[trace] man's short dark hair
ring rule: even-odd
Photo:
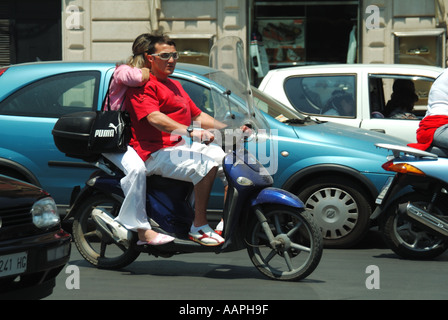
[[[158,44],[165,44],[176,47],[176,46],[175,42],[166,35],[162,34],[163,35],[151,35],[150,37],[150,41],[147,52],[148,54],[152,54],[156,52],[155,45]]]

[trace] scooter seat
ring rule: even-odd
[[[427,150],[425,151],[435,154],[440,157],[443,158],[448,158],[448,149],[444,148],[441,148],[437,146],[432,146]]]
[[[150,175],[152,176],[148,176],[147,180],[148,184],[149,185],[158,189],[164,189],[171,188],[177,186],[177,187],[181,186],[188,187],[186,188],[192,187],[192,183],[184,181],[177,180],[169,178],[166,178],[159,175]]]

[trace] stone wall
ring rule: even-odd
[[[187,47],[190,42],[194,48],[201,48],[207,52],[215,37],[221,37],[227,35],[237,35],[245,41],[247,32],[246,1],[242,0],[116,0],[65,0],[63,4],[63,60],[71,61],[78,60],[99,60],[120,61],[126,59],[131,53],[132,42],[140,34],[157,30],[168,34],[180,44]]]
[[[397,45],[396,40],[397,35],[407,35],[411,34],[418,35],[430,35],[443,34],[446,39],[446,15],[444,8],[448,9],[448,0],[442,0],[362,0],[360,9],[362,17],[360,34],[362,39],[361,60],[364,63],[395,63],[395,59],[394,50]],[[370,7],[379,9],[379,18],[376,26],[372,27],[371,23],[374,16],[375,12],[368,9]],[[445,47],[440,49],[444,61],[446,58]]]

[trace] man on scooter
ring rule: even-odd
[[[174,42],[163,35],[154,37],[145,54],[145,58],[151,71],[150,79],[145,86],[137,88],[130,88],[127,92],[127,109],[130,113],[132,124],[132,137],[130,144],[144,161],[149,175],[155,174],[174,179],[192,182],[194,186],[195,202],[195,217],[189,233],[190,239],[203,245],[214,246],[222,244],[225,240],[208,225],[206,214],[207,205],[212,186],[217,174],[225,181],[222,171],[222,161],[225,155],[221,147],[211,143],[214,139],[214,134],[207,129],[220,129],[226,126],[200,110],[192,101],[179,82],[168,78],[174,71],[179,56]],[[203,130],[198,130],[191,127],[192,121],[199,124]],[[187,143],[181,136],[191,137],[192,143]],[[182,152],[182,161],[177,161],[175,155]]]

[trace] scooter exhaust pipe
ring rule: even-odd
[[[415,206],[410,203],[406,204],[406,212],[408,216],[433,230],[442,235],[448,237],[448,223],[432,215],[424,210],[419,208]]]

